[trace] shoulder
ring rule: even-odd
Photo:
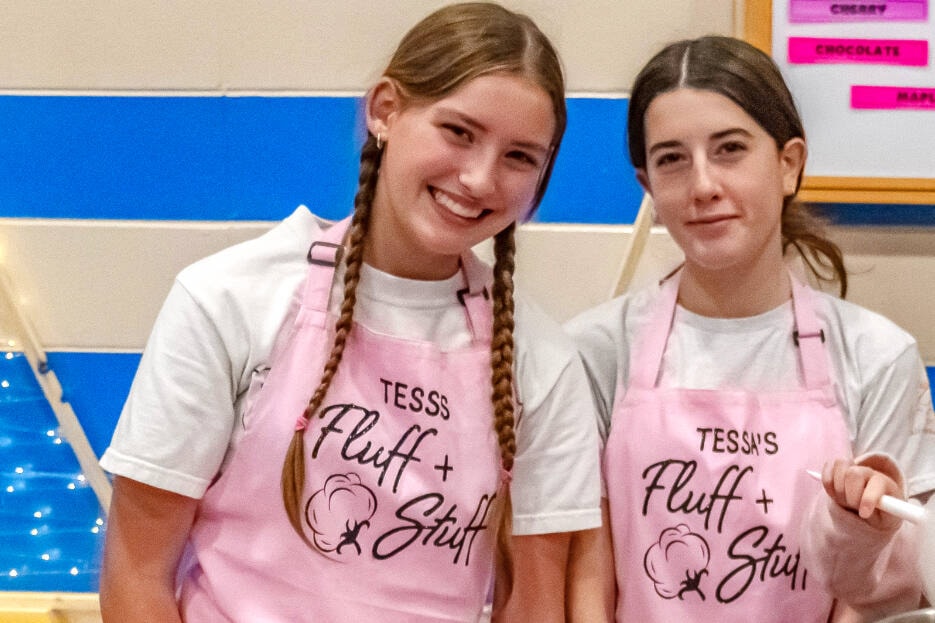
[[[634,337],[646,322],[653,311],[653,304],[657,298],[660,289],[657,284],[615,298],[586,311],[573,318],[564,325],[577,350],[585,371],[600,418],[599,428],[605,439],[610,427],[612,408],[616,398],[616,389],[619,383],[627,383],[629,369],[630,347]]]
[[[289,216],[261,236],[227,248],[200,260],[182,270],[176,278],[176,287],[183,289],[201,312],[219,326],[219,330],[233,339],[245,339],[254,331],[266,333],[277,330],[282,320],[297,303],[302,284],[307,274],[308,264],[306,258],[309,246],[329,224],[308,211],[306,207],[300,206]]]
[[[275,225],[266,233],[258,237],[221,250],[190,265],[180,272],[176,280],[198,299],[227,292],[249,295],[273,286],[279,277],[302,270],[309,245],[321,232],[326,223],[314,215],[305,206],[300,206],[289,217]]]
[[[604,359],[610,353],[627,349],[637,331],[643,326],[651,314],[660,289],[658,283],[647,287],[627,293],[600,304],[577,315],[564,324],[564,328],[575,343],[581,355],[586,361],[592,358]]]
[[[923,400],[928,398],[924,368],[917,343],[913,336],[883,315],[827,294],[819,293],[816,306],[820,322],[824,325],[829,349],[839,385],[850,413],[855,414],[853,425],[859,430],[868,426],[868,420],[878,418],[885,422],[905,408],[900,405],[903,400]]]
[[[570,356],[588,351],[589,346],[613,349],[618,342],[626,341],[625,335],[640,325],[644,316],[649,314],[657,287],[631,294],[627,294],[601,304],[578,315],[563,324],[553,319],[536,304],[518,293],[516,297],[516,334],[525,347],[540,355],[553,357]]]
[[[900,357],[908,350],[917,350],[916,340],[911,334],[886,317],[874,311],[824,292],[816,292],[816,312],[829,333],[831,342],[841,348],[843,356],[862,361],[878,361],[882,366]]]
[[[574,343],[562,329],[561,325],[551,317],[533,301],[518,291],[514,293],[514,316],[515,324],[514,335],[517,363],[525,371],[540,377],[553,378],[559,375],[572,362],[577,360],[578,356]]]
[[[298,306],[301,287],[307,273],[306,255],[309,243],[321,234],[323,223],[303,206],[263,235],[222,250],[187,267],[180,272],[160,314],[153,334],[166,335],[167,347],[178,349],[183,347],[178,336],[193,334],[204,341],[210,334],[218,352],[227,354],[239,386],[248,381],[248,375],[253,366],[264,361],[285,321]]]

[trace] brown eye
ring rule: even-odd
[[[447,123],[440,126],[453,138],[465,141],[471,141],[473,137],[467,129],[459,125]]]
[[[655,165],[659,167],[663,166],[677,162],[680,158],[679,154],[675,153],[664,153],[655,159]]]
[[[741,152],[746,150],[746,145],[739,141],[733,141],[722,144],[720,151],[730,154]]]
[[[538,166],[538,162],[536,158],[529,154],[523,151],[519,150],[508,152],[507,157],[511,159],[524,164],[528,164],[534,166]]]

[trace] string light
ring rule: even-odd
[[[18,542],[15,548],[0,547],[0,577],[6,577],[10,590],[93,590],[106,523],[86,476],[75,463],[73,454],[67,448],[69,442],[29,374],[29,363],[14,341],[0,334],[0,434],[0,448],[14,450],[10,462],[0,466],[0,496],[6,510],[0,518],[0,534],[14,535]],[[43,437],[57,447],[35,450],[35,443]],[[32,425],[22,428],[20,414],[27,411]],[[74,519],[78,519],[85,528],[74,529]]]

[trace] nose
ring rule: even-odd
[[[712,165],[706,158],[700,157],[694,159],[692,170],[692,191],[695,198],[702,201],[708,201],[717,197],[719,193],[719,188],[716,177],[716,173]]]
[[[460,183],[472,197],[481,198],[493,193],[497,185],[497,159],[495,154],[486,153],[479,151],[465,158],[461,165],[458,179]]]

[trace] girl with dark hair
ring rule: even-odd
[[[101,584],[102,610],[106,621],[478,621],[492,586],[495,621],[561,621],[570,533],[600,525],[597,439],[586,378],[573,346],[542,314],[513,294],[514,230],[542,199],[567,119],[561,66],[553,47],[530,19],[494,4],[472,3],[448,6],[425,18],[404,37],[384,74],[366,96],[367,139],[363,147],[353,217],[328,226],[303,207],[267,234],[198,262],[180,273],[156,324],[113,440],[101,463],[117,475]],[[496,260],[492,271],[470,249],[493,236]]]
[[[594,389],[605,443],[603,461],[609,523],[603,537],[573,542],[572,577],[591,581],[575,593],[615,613],[616,621],[868,621],[919,605],[921,586],[914,560],[914,526],[875,508],[882,495],[925,500],[935,488],[935,419],[926,375],[914,339],[885,318],[805,285],[806,278],[839,284],[841,296],[847,291],[841,250],[823,235],[817,221],[795,202],[806,158],[805,132],[791,95],[772,59],[752,46],[730,37],[706,37],[671,44],[649,61],[635,81],[629,105],[628,144],[639,182],[652,197],[658,218],[684,253],[684,264],[657,285],[618,298],[571,321],[566,327],[577,341]],[[582,568],[577,559],[600,560],[603,574]],[[824,489],[806,473],[821,469]]]

